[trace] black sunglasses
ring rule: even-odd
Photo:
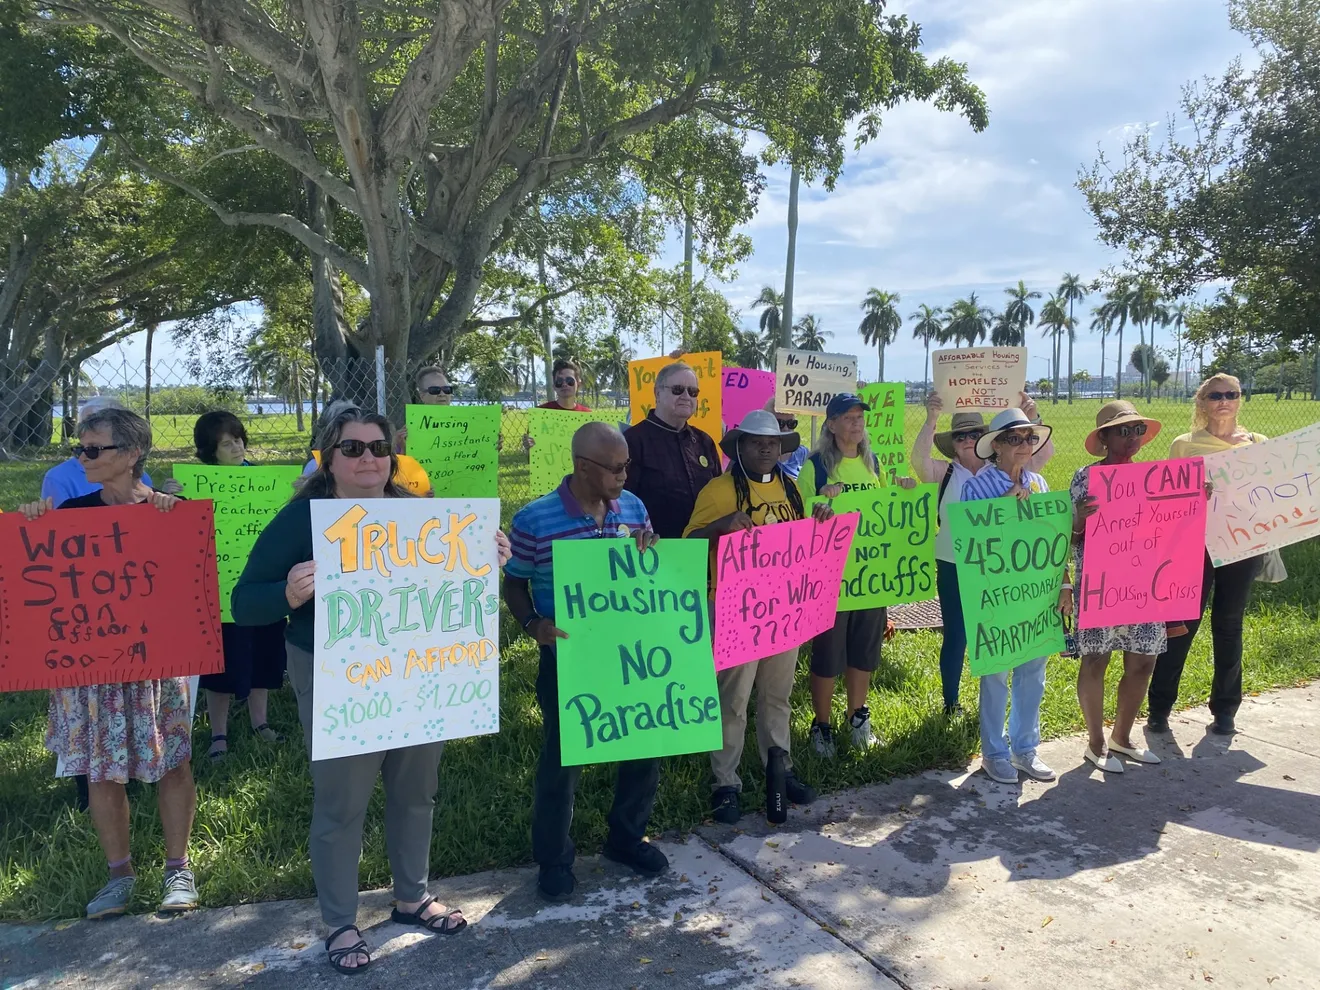
[[[676,397],[682,395],[686,392],[687,395],[693,398],[698,397],[700,391],[699,387],[686,387],[677,385],[669,386],[670,393]]]
[[[790,419],[778,419],[778,424],[781,430],[788,430],[786,431],[796,430],[798,425],[798,421],[795,417]]]
[[[555,378],[553,383],[555,388],[559,388],[572,387],[576,385],[576,379],[570,376],[569,377],[559,378]]]
[[[345,457],[355,459],[361,457],[368,449],[375,458],[384,459],[389,457],[391,453],[391,441],[383,439],[375,440],[368,442],[356,439],[345,439],[334,445],[334,449],[338,449]]]
[[[433,396],[437,396],[442,394],[447,395],[452,395],[455,389],[453,385],[433,385],[426,387],[425,392]]]
[[[1111,434],[1126,438],[1134,436],[1139,437],[1144,436],[1148,431],[1148,426],[1145,422],[1131,425],[1123,425],[1107,428]]]
[[[1021,446],[1024,442],[1032,446],[1040,444],[1040,437],[1033,432],[1032,434],[1025,436],[1018,434],[1004,434],[997,438],[996,442],[1002,442],[1009,446],[1014,447]]]
[[[582,459],[594,464],[603,469],[607,472],[616,475],[621,475],[626,473],[631,463],[631,459],[627,459],[620,464],[607,464],[583,455],[577,455]]]
[[[89,460],[96,460],[103,451],[117,450],[121,449],[120,445],[83,445],[79,444],[72,447],[72,452],[75,457],[81,457],[85,455]]]
[[[983,431],[962,431],[951,433],[951,440],[954,442],[962,442],[970,440],[976,440],[985,432]]]
[[[1206,398],[1211,401],[1231,401],[1239,399],[1242,394],[1240,391],[1214,391],[1207,393]]]

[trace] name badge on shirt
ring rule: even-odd
[[[699,456],[699,462],[702,467],[709,467],[709,462],[706,456],[703,454]]]
[[[617,531],[617,537],[623,539],[629,538],[631,535],[629,528],[623,524],[619,524]]]

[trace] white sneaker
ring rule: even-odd
[[[874,732],[868,707],[864,706],[858,708],[850,718],[851,739],[852,747],[860,749],[867,749],[879,745],[881,741]]]
[[[834,759],[836,755],[836,746],[831,726],[813,722],[810,732],[810,740],[814,750],[819,757],[825,759]]]
[[[1043,762],[1034,752],[1027,757],[1013,756],[1010,761],[1012,766],[1036,780],[1044,782],[1056,780],[1056,772]]]
[[[1015,784],[1019,782],[1018,772],[1010,761],[999,759],[993,759],[989,760],[983,759],[982,768],[988,778],[997,782],[1007,784]]]

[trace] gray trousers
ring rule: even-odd
[[[741,791],[742,782],[738,772],[745,744],[748,705],[755,688],[757,709],[756,717],[758,751],[762,768],[766,767],[768,750],[773,746],[788,752],[790,748],[791,694],[795,679],[799,648],[794,647],[782,653],[719,671],[716,676],[721,706],[723,737],[723,748],[710,754],[715,788],[734,787]],[[792,769],[791,757],[785,756],[786,769]]]
[[[444,743],[432,743],[310,763],[314,797],[309,846],[312,869],[323,920],[332,929],[357,922],[358,880],[364,818],[378,775],[382,776],[386,798],[385,815],[386,848],[392,873],[394,895],[399,901],[416,902],[426,897],[434,802],[438,784],[438,766]],[[312,750],[313,698],[313,654],[287,643],[289,678],[295,692],[309,758]]]

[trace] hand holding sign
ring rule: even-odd
[[[776,350],[776,380],[775,407],[777,412],[793,412],[822,415],[835,394],[855,392],[857,377],[857,358],[852,355],[837,354],[782,348]]]
[[[1025,386],[1027,351],[1025,347],[985,347],[939,350],[932,352],[932,387],[941,396],[943,410],[948,413],[983,410],[997,411],[1015,407]]]

